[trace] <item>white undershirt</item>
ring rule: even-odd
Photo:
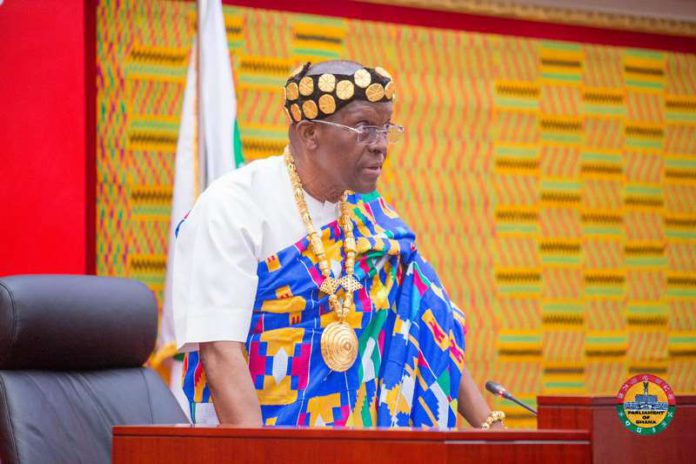
[[[175,248],[173,278],[173,309],[177,347],[182,352],[198,350],[198,343],[216,341],[246,341],[249,330],[258,281],[256,273],[259,262],[297,242],[307,233],[296,206],[288,173],[282,155],[253,162],[216,180],[200,197],[179,230]],[[318,201],[305,193],[305,198],[316,230],[338,218],[338,204]]]

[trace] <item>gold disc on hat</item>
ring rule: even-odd
[[[292,117],[295,122],[299,122],[302,118],[302,114],[300,109],[298,105],[296,103],[292,104],[290,110]]]
[[[392,78],[391,74],[383,68],[378,66],[378,67],[375,68],[375,72],[376,72],[383,77],[387,78],[391,80]]]
[[[352,82],[348,80],[343,80],[338,82],[336,86],[336,96],[342,100],[347,100],[353,97],[354,93],[354,86]]]
[[[284,111],[287,116],[289,122],[292,122],[292,117],[287,107],[283,107]]]
[[[314,90],[314,83],[312,77],[304,76],[300,81],[299,86],[299,90],[300,94],[304,96],[308,96],[312,94]]]
[[[318,86],[321,91],[326,92],[331,92],[334,90],[336,83],[336,77],[332,74],[325,73],[320,76],[318,80]]]
[[[355,84],[361,88],[365,88],[370,84],[371,80],[371,76],[369,72],[365,69],[360,69],[354,72],[354,78]]]
[[[336,109],[336,104],[334,98],[330,95],[326,94],[319,97],[319,107],[324,114],[329,115],[334,113]]]
[[[391,81],[386,84],[386,85],[384,89],[385,95],[386,98],[390,100],[393,98],[395,91],[395,87],[392,81]]]
[[[353,365],[357,357],[358,351],[358,340],[354,330],[345,322],[331,322],[324,330],[321,339],[321,348],[322,356],[327,365],[332,371],[339,372],[345,372]]]
[[[309,119],[314,119],[317,117],[318,113],[318,108],[316,104],[313,100],[308,100],[304,102],[302,106],[302,110],[305,116]]]
[[[375,102],[380,100],[384,97],[385,93],[384,87],[379,83],[374,83],[369,86],[365,91],[367,99],[371,102]]]
[[[297,84],[294,82],[290,82],[285,88],[286,99],[289,101],[293,101],[298,99],[299,95],[298,91],[299,92]]]

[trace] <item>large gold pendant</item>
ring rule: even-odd
[[[323,358],[330,369],[336,372],[345,372],[353,365],[357,357],[358,349],[358,340],[354,330],[345,322],[332,322],[325,328],[321,338],[321,350]]]

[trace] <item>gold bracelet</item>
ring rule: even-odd
[[[488,416],[485,422],[481,423],[481,429],[486,429],[484,430],[490,429],[491,425],[497,422],[501,422],[502,423],[505,418],[505,413],[501,411],[491,411]]]

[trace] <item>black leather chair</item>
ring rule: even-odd
[[[187,419],[173,396],[155,372],[143,366],[154,346],[157,333],[157,311],[155,297],[142,283],[126,279],[86,276],[46,275],[0,277],[0,463],[5,464],[89,463],[109,463],[111,459],[112,427],[119,424],[187,423]]]

